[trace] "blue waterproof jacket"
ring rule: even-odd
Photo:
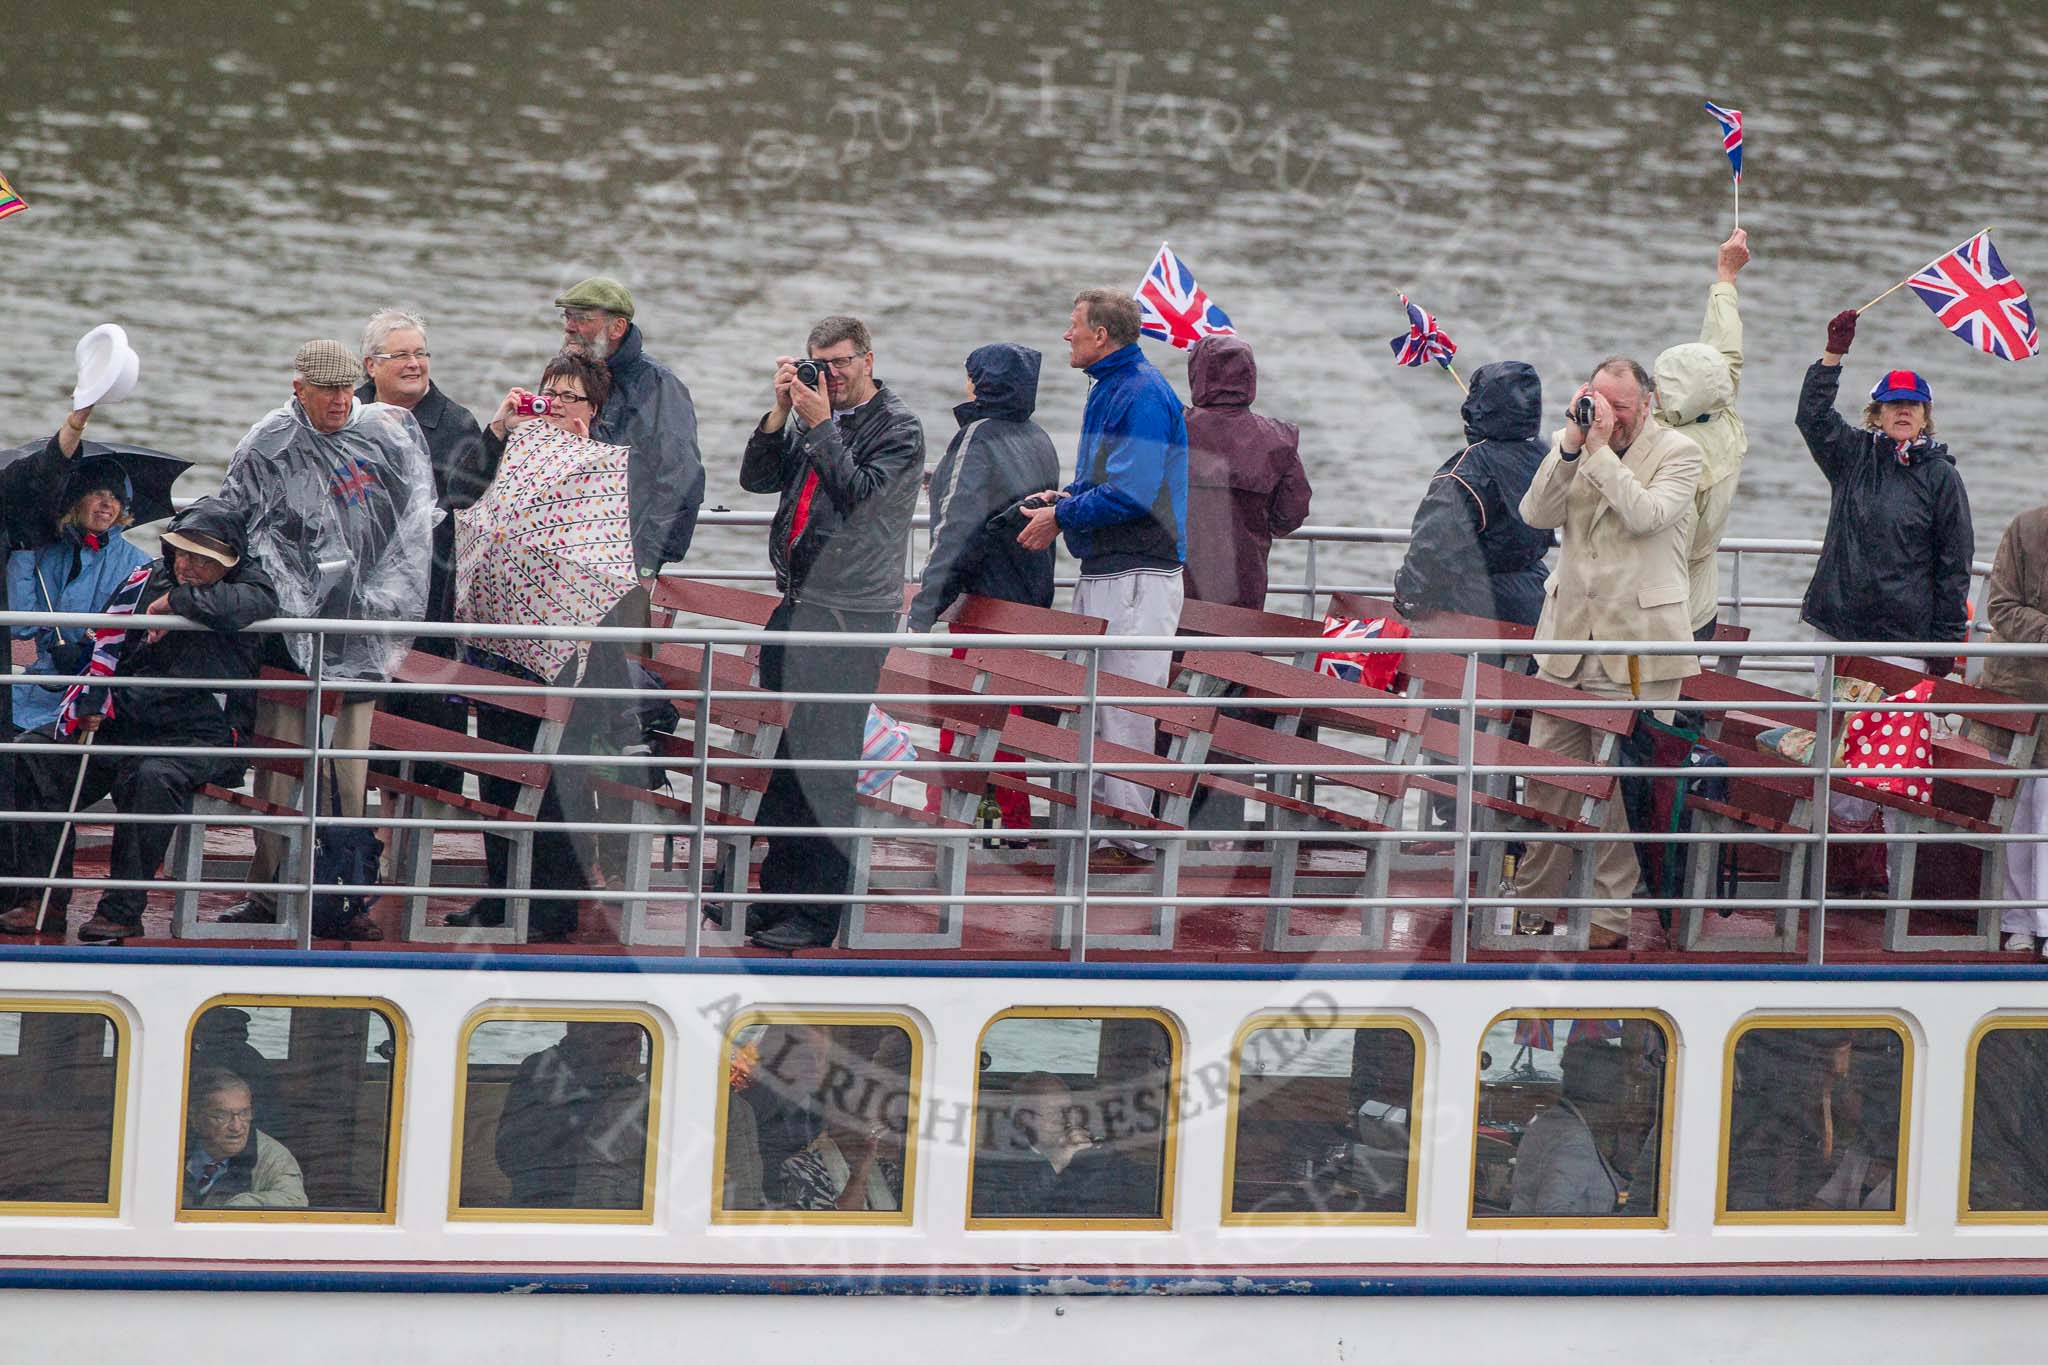
[[[74,527],[68,527],[54,539],[36,549],[15,551],[8,557],[6,577],[7,601],[14,611],[100,612],[133,571],[151,561],[149,556],[126,540],[119,527],[98,538],[86,537]],[[64,679],[61,684],[21,683],[12,687],[13,723],[22,730],[45,729],[53,722],[72,678],[83,673],[92,651],[92,633],[84,628],[14,627],[12,637],[36,642],[36,656],[26,673]]]
[[[1134,342],[1086,367],[1092,386],[1085,406],[1074,479],[1055,514],[1069,552],[1079,560],[1083,575],[1104,576],[1141,568],[1178,569],[1185,559],[1188,491],[1188,441],[1181,399]]]

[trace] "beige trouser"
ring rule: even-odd
[[[304,706],[258,699],[256,726],[258,733],[289,744],[304,743]],[[328,747],[343,749],[366,749],[376,701],[342,702],[337,711]],[[355,818],[364,814],[368,762],[364,759],[330,760],[343,816]],[[300,771],[257,771],[253,790],[257,798],[280,806],[293,806]],[[280,835],[259,831],[248,878],[252,882],[274,881],[284,845]],[[323,775],[320,808],[326,814],[337,814]],[[253,891],[248,898],[260,904],[275,905],[272,893]]]
[[[1541,898],[1562,895],[1578,845],[1530,841],[1519,864],[1516,879],[1516,895]],[[1591,763],[1604,732],[1548,713],[1533,715],[1529,744],[1571,762]],[[1640,871],[1632,842],[1624,840],[1599,844],[1595,860],[1593,896],[1621,900],[1634,894]],[[1600,666],[1597,656],[1585,655],[1570,679],[1541,674],[1547,681],[1562,682],[1594,696],[1630,699],[1629,685],[1612,681]],[[1554,814],[1576,815],[1581,798],[1577,794],[1532,779],[1527,786],[1527,803]],[[1670,701],[1681,695],[1679,679],[1641,682],[1639,700]],[[1631,912],[1624,908],[1594,908],[1592,924],[1626,935]],[[1627,832],[1624,805],[1618,787],[1608,802],[1601,828],[1604,832]],[[1560,920],[1564,915],[1553,907],[1538,912]]]

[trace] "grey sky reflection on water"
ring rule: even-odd
[[[1947,13],[1937,28],[1843,4],[1764,9],[1647,4],[1181,7],[958,3],[811,8],[802,27],[770,5],[379,3],[346,14],[299,2],[252,12],[174,0],[81,13],[12,6],[4,168],[34,207],[0,227],[23,384],[0,395],[0,436],[17,443],[56,426],[72,341],[103,319],[124,322],[145,358],[141,393],[102,417],[106,433],[175,449],[217,471],[248,424],[284,399],[289,352],[309,335],[354,336],[374,306],[409,300],[430,315],[437,382],[474,409],[534,377],[558,338],[549,302],[567,281],[606,270],[632,285],[651,351],[679,368],[697,396],[713,504],[766,506],[737,490],[738,450],[767,400],[768,364],[825,312],[862,313],[877,333],[878,371],[924,416],[937,458],[967,351],[986,340],[1017,339],[1047,352],[1040,417],[1069,453],[1086,384],[1066,371],[1059,333],[1076,287],[1135,282],[1160,240],[1169,238],[1260,351],[1262,406],[1301,423],[1321,521],[1404,525],[1430,470],[1460,444],[1456,389],[1445,375],[1393,369],[1386,348],[1405,289],[1459,341],[1461,373],[1504,357],[1535,362],[1554,401],[1598,357],[1692,339],[1731,201],[1706,97],[1746,111],[1745,211],[1758,257],[1742,281],[1749,354],[1741,403],[1754,443],[1732,534],[1817,536],[1826,492],[1790,425],[1795,392],[1829,313],[1867,298],[1988,222],[2023,282],[2048,263],[2036,159],[2048,113],[2012,99],[2048,49],[2048,14]],[[1956,343],[1903,294],[1867,317],[1843,392],[1896,363],[1927,373],[1972,494],[1981,556],[2039,484],[2012,432],[2029,427],[2028,376]],[[707,528],[699,554],[751,564],[764,559],[754,533]],[[1754,590],[1793,593],[1804,573],[1789,564],[1745,577]],[[1349,551],[1341,563],[1365,576],[1392,568],[1385,552]],[[1184,391],[1178,355],[1147,345]]]

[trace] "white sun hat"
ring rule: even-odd
[[[95,328],[80,339],[75,349],[78,377],[72,400],[73,411],[101,404],[120,402],[133,392],[139,375],[139,357],[129,344],[125,330],[118,325],[109,323]]]

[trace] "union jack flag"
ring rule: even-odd
[[[1515,1045],[1545,1051],[1555,1050],[1553,1022],[1547,1018],[1533,1017],[1524,1017],[1516,1021],[1513,1039]]]
[[[1457,350],[1456,344],[1442,331],[1434,317],[1410,302],[1404,294],[1399,297],[1409,319],[1409,331],[1389,342],[1397,366],[1417,367],[1431,360],[1448,369]]]
[[[1731,164],[1735,179],[1739,181],[1742,169],[1743,115],[1739,110],[1724,109],[1711,102],[1706,102],[1703,107],[1719,124],[1723,133],[1723,149]]]
[[[1186,349],[1207,335],[1235,335],[1235,330],[1228,316],[1208,298],[1191,271],[1164,242],[1134,295],[1141,307],[1141,334],[1168,342],[1177,349]]]
[[[1390,652],[1369,652],[1352,649],[1342,649],[1318,654],[1314,666],[1317,673],[1343,681],[1384,691],[1393,688],[1403,655]],[[1328,615],[1325,619],[1322,633],[1324,640],[1334,643],[1352,644],[1367,641],[1403,638],[1410,635],[1409,626],[1383,618],[1364,620]]]
[[[70,686],[61,702],[56,723],[58,733],[67,737],[76,733],[82,720],[89,715],[100,715],[110,719],[115,715],[117,693],[112,689],[92,688],[90,680]],[[82,676],[89,680],[111,677],[116,671],[130,630],[122,627],[101,627],[92,632],[93,648]],[[106,615],[131,615],[137,611],[143,590],[155,568],[153,562],[139,567],[124,581],[100,612]]]
[[[1596,1019],[1581,1018],[1573,1021],[1567,1035],[1567,1043],[1588,1039],[1600,1041],[1619,1038],[1623,1032],[1621,1020],[1604,1018]]]
[[[2005,268],[1991,242],[1988,229],[1933,262],[1906,281],[1910,288],[1933,310],[1940,322],[1959,338],[1989,354],[2011,361],[2039,354],[2040,341],[2036,319],[2024,288]]]
[[[330,470],[335,477],[330,485],[330,495],[343,506],[367,505],[369,490],[381,484],[382,480],[375,470],[351,457],[345,457]]]

